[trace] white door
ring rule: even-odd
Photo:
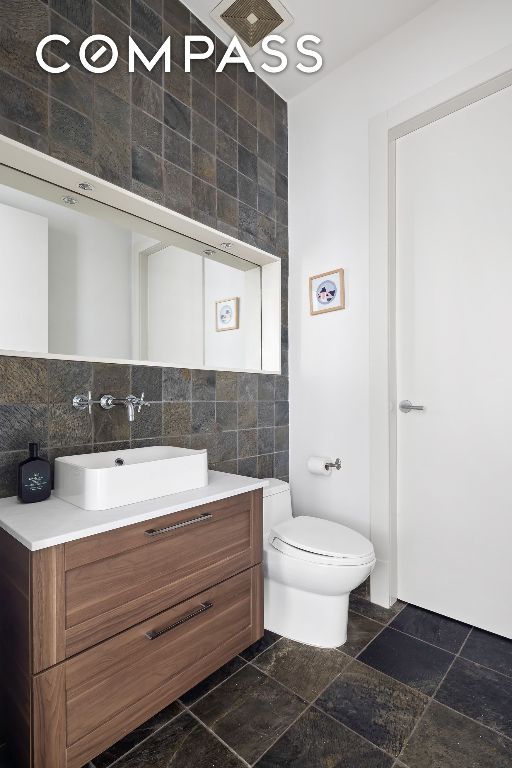
[[[397,141],[397,399],[424,407],[424,411],[397,412],[398,596],[405,601],[508,637],[512,635],[512,91],[511,87],[463,109]]]

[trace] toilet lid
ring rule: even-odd
[[[359,533],[343,525],[326,520],[305,516],[300,516],[275,526],[270,533],[270,542],[275,548],[288,554],[293,554],[293,549],[317,556],[319,560],[326,560],[332,564],[347,565],[358,565],[371,562],[375,557],[373,546],[371,542]]]

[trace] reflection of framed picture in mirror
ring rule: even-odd
[[[310,277],[310,314],[314,315],[338,310],[345,309],[345,300],[344,269],[338,269],[333,271]]]
[[[216,329],[218,332],[222,331],[235,330],[239,328],[239,297],[222,300],[216,302]]]

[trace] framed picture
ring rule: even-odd
[[[216,301],[216,328],[217,332],[235,330],[239,328],[239,297]]]
[[[336,270],[311,277],[309,281],[310,297],[310,314],[313,315],[345,309],[345,299],[344,270],[340,268]]]

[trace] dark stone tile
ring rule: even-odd
[[[214,470],[221,472],[232,474],[237,474],[237,460],[235,459],[233,460],[229,460],[216,463],[213,467]]]
[[[132,101],[134,105],[147,112],[160,122],[163,118],[163,89],[151,80],[140,73],[136,71],[132,75]],[[171,119],[172,110],[170,107],[170,112],[169,119]],[[178,116],[172,119],[178,120]]]
[[[130,448],[130,440],[115,440],[110,442],[105,442],[95,443],[93,446],[93,452],[96,453],[126,450]]]
[[[276,452],[274,455],[274,478],[280,479],[287,480],[289,475],[289,455],[288,450],[284,452]]]
[[[268,190],[262,187],[258,188],[258,211],[266,217],[273,219],[276,217],[276,199],[274,194]],[[271,238],[269,242],[273,242],[274,229],[273,225],[270,225]]]
[[[276,198],[276,219],[278,224],[286,226],[288,221],[288,203],[280,198]]]
[[[258,452],[258,430],[254,429],[247,430],[239,430],[239,443],[238,452],[239,458],[247,458],[257,456]]]
[[[132,132],[132,139],[134,143],[158,155],[162,155],[162,142],[163,124],[145,112],[135,107],[132,110],[131,122]]]
[[[238,200],[217,189],[217,210],[218,228],[235,238],[238,238]]]
[[[288,122],[288,106],[286,102],[282,97],[275,93],[274,97],[275,117],[277,123],[281,124],[286,126]]]
[[[93,22],[95,34],[107,34],[115,43],[118,49],[120,58],[126,63],[129,57],[128,44],[128,40],[130,32],[129,26],[121,21],[118,17],[107,10],[97,2],[94,7],[94,17]],[[108,73],[103,73],[101,80],[103,80],[103,76]],[[103,82],[101,84],[104,88]]]
[[[276,170],[284,176],[288,176],[288,153],[285,148],[276,146]]]
[[[342,725],[314,709],[310,709],[287,731],[257,763],[257,768],[325,768],[385,768],[391,768],[394,760]]]
[[[258,376],[258,399],[261,401],[273,401],[274,399],[275,376],[271,374],[262,374]]]
[[[215,122],[215,96],[211,91],[196,80],[192,80],[192,109],[206,119],[213,123]]]
[[[350,609],[353,611],[383,624],[387,624],[406,606],[402,601],[397,600],[391,608],[385,608],[360,597],[353,593],[350,596]]]
[[[170,25],[184,35],[190,34],[191,24],[191,15],[189,9],[179,0],[164,0],[163,8],[164,18]]]
[[[192,173],[203,181],[211,185],[215,186],[216,182],[216,164],[215,157],[198,146],[193,144],[192,147]]]
[[[211,154],[215,154],[216,140],[216,130],[214,125],[195,112],[192,112],[192,139],[195,144],[197,144]]]
[[[112,409],[107,411],[100,408],[93,409],[92,421],[93,425],[93,438],[94,444],[101,443],[129,442],[130,438],[130,427],[125,406],[116,406]],[[84,412],[79,414],[84,417]]]
[[[92,441],[92,419],[87,411],[78,411],[73,408],[70,400],[67,402],[54,404],[50,405],[49,414],[49,433],[48,444],[51,446],[68,446],[88,443]]]
[[[50,0],[50,5],[52,9],[67,19],[76,26],[88,33],[92,33],[92,0]]]
[[[274,454],[265,454],[257,457],[257,474],[258,478],[272,478],[274,474]]]
[[[92,169],[93,140],[92,122],[80,113],[53,99],[50,99],[50,115],[49,130],[50,152],[52,156],[86,170]]]
[[[233,139],[224,132],[218,129],[216,133],[216,154],[218,159],[235,169],[237,168],[238,162],[237,145],[236,140]]]
[[[236,170],[232,167],[225,164],[219,160],[217,160],[217,185],[219,189],[234,198],[236,198],[238,193],[238,175]]]
[[[276,228],[275,221],[267,217],[260,213],[257,218],[258,226],[258,244],[260,248],[268,252],[273,253],[275,252],[276,237]]]
[[[286,427],[276,427],[274,439],[275,447],[276,452],[288,451],[289,445],[289,428],[285,426]]]
[[[250,95],[254,97],[256,96],[257,78],[255,73],[248,72],[244,66],[240,66],[239,71],[238,84]]]
[[[164,156],[166,160],[187,171],[191,171],[191,142],[185,137],[166,127],[164,130]]]
[[[398,756],[428,702],[428,698],[383,674],[356,661],[328,687],[315,703],[318,707],[390,754]]]
[[[236,82],[225,72],[220,73],[216,73],[216,96],[236,110],[237,108],[237,89]]]
[[[257,129],[252,125],[239,116],[238,119],[238,142],[251,152],[256,153],[258,148]]]
[[[512,677],[512,640],[474,628],[471,632],[460,653],[465,658],[492,669],[505,675]]]
[[[140,413],[136,413],[134,422],[131,425],[131,431],[130,435],[131,439],[139,439],[157,437],[162,436],[163,428],[162,403],[152,402],[150,406],[143,409]]]
[[[18,467],[19,463],[28,457],[28,450],[7,452],[0,452],[0,498],[4,498],[17,495],[17,481]],[[0,760],[0,768],[2,764]]]
[[[155,716],[147,721],[111,747],[99,756],[95,758],[93,762],[94,768],[106,768],[127,753],[144,740],[156,733],[157,731],[169,723],[183,711],[182,707],[178,702],[174,702]]]
[[[29,442],[37,442],[44,446],[48,443],[48,407],[44,405],[20,405],[0,405],[0,452],[26,450]]]
[[[391,629],[387,628],[358,656],[359,660],[402,682],[427,694],[432,695],[443,678],[453,660],[453,655],[435,647]]]
[[[187,106],[190,107],[192,103],[191,84],[191,79],[189,73],[187,73],[178,65],[174,63],[170,73],[164,72],[164,88],[178,100]]]
[[[0,116],[38,134],[47,135],[48,131],[48,119],[47,98],[43,93],[10,76],[5,72],[0,72]]]
[[[120,98],[99,86],[95,86],[95,118],[93,127],[94,133],[94,156],[96,172],[104,179],[129,189],[131,177],[132,163],[130,149],[130,106]],[[153,119],[147,116],[147,122]]]
[[[46,153],[49,151],[47,136],[43,136],[26,129],[22,126],[12,122],[0,116],[0,133],[33,149]],[[1,72],[0,74],[0,83],[1,81]]]
[[[47,54],[54,54],[61,59],[64,58],[72,65],[82,70],[82,65],[80,61],[79,54],[80,46],[86,39],[88,34],[71,23],[67,19],[51,11],[50,16],[50,33],[64,36],[70,40],[70,45],[65,46],[59,41],[53,41],[47,45],[46,50]]]
[[[117,16],[123,22],[128,25],[130,24],[130,4],[125,0],[97,0],[97,3],[102,5]]]
[[[215,432],[216,430],[215,415],[215,402],[192,402],[192,433],[200,433]]]
[[[238,182],[238,195],[241,202],[253,209],[257,208],[257,185],[256,181],[250,179],[239,173]]]
[[[179,698],[187,708],[193,704],[243,667],[245,663],[241,658],[237,656]]]
[[[159,14],[157,13],[145,3],[140,0],[131,0],[131,26],[133,31],[147,40],[153,45],[159,48],[162,42],[162,20]]]
[[[188,402],[167,402],[163,404],[163,435],[187,435],[191,433],[191,404]]]
[[[209,432],[196,433],[191,435],[191,443],[190,447],[195,450],[207,450],[208,456],[208,466],[210,470],[218,462],[218,435],[214,430]],[[204,405],[211,405],[209,404],[201,404]]]
[[[275,422],[276,426],[285,426],[289,424],[289,402],[276,402],[275,407]]]
[[[276,171],[275,178],[275,185],[276,193],[278,197],[286,201],[288,200],[288,182],[287,177],[280,173]]]
[[[225,431],[218,435],[217,442],[217,453],[216,462],[234,462],[237,458],[238,434],[236,431]]]
[[[166,206],[187,216],[191,216],[192,200],[192,175],[186,171],[164,160],[163,166],[164,196]]]
[[[334,678],[343,671],[351,659],[336,649],[325,649],[304,645],[285,638],[282,638],[268,650],[259,656],[255,662],[257,667],[307,701],[313,701]]]
[[[181,368],[163,368],[163,401],[190,401],[192,394],[192,378],[190,370]]]
[[[299,698],[288,692],[280,685],[249,665],[227,680],[192,707],[192,711],[226,743],[238,753],[242,758],[251,763],[258,759],[301,712],[306,706]]]
[[[392,627],[455,654],[459,651],[471,628],[462,623],[416,607],[408,604],[391,623]]]
[[[288,400],[289,394],[289,380],[287,376],[277,375],[275,377],[275,399],[279,401],[284,401]]]
[[[192,400],[200,401],[215,400],[216,384],[216,371],[194,370],[192,373]]]
[[[284,150],[287,150],[288,144],[288,126],[276,121],[275,128],[275,139],[276,145]]]
[[[163,190],[162,158],[135,144],[132,147],[132,175],[133,179],[147,186],[157,190]]]
[[[237,139],[237,114],[233,109],[223,102],[217,99],[216,110],[216,127],[224,132],[233,139]]]
[[[255,455],[254,457],[239,459],[238,462],[238,474],[242,476],[251,477],[255,478],[258,477],[258,469],[257,458]]]
[[[7,72],[28,84],[46,91],[48,87],[48,74],[41,68],[35,65],[35,53],[37,45],[42,38],[48,34],[48,9],[38,0],[25,0],[21,3],[14,0],[4,0],[0,8],[0,69]]]
[[[276,643],[281,638],[278,634],[265,630],[262,638],[261,638],[240,654],[241,657],[247,661],[251,661]]]
[[[207,183],[196,177],[192,177],[192,205],[195,216],[199,212],[203,213],[207,218],[200,218],[205,223],[210,223],[211,227],[215,227],[216,221],[216,191],[215,187]]]
[[[274,412],[275,410],[275,406],[273,401],[259,401],[257,406],[258,410],[258,427],[273,427],[275,420]]]
[[[0,356],[0,404],[10,404],[23,403],[44,404],[48,402],[48,376],[47,361],[31,358]]]
[[[209,766],[218,766],[224,768],[242,768],[243,764],[239,759],[189,714],[185,712],[176,718],[168,725],[162,728],[116,764],[120,768],[165,768],[169,766],[188,766],[196,768],[209,768]]]
[[[257,78],[257,89],[256,96],[258,103],[268,110],[274,115],[275,105],[275,93],[265,81],[260,78]]]
[[[63,102],[71,108],[91,117],[93,109],[93,81],[90,75],[80,70],[76,67],[72,66],[67,70],[59,74],[54,74],[50,79],[50,92],[51,96]],[[51,57],[51,64],[55,66],[63,62],[52,54]]]
[[[131,190],[133,193],[152,201],[160,205],[164,205],[164,194],[163,190],[150,187],[137,180],[132,179]]]
[[[455,663],[446,676],[436,695],[438,701],[499,732],[512,739],[512,686],[509,678],[497,672],[489,670],[474,663],[463,659],[456,659]]]
[[[169,93],[164,91],[164,123],[170,128],[189,140],[191,133],[191,115],[190,108],[181,102]]]
[[[105,363],[93,363],[93,387],[95,399],[99,399],[103,394],[110,394],[117,398],[122,398],[130,394],[130,379],[131,375],[130,366]]]
[[[258,169],[257,162],[257,156],[239,143],[238,150],[238,166],[239,172],[251,179],[256,179]]]
[[[256,402],[238,402],[238,429],[248,429],[257,427],[258,419],[258,407]]]
[[[139,72],[151,80],[160,87],[162,87],[163,81],[163,57],[158,60],[151,70],[146,67],[137,54],[135,57],[135,71]],[[138,48],[143,55],[148,61],[152,61],[158,53],[158,48],[139,35],[132,31],[131,37]]]
[[[269,454],[274,454],[274,428],[260,428],[257,430],[258,436],[257,451],[258,455]]]
[[[139,396],[143,393],[147,402],[158,402],[162,400],[162,377],[163,373],[161,368],[157,366],[140,366],[134,365],[131,371],[131,385],[132,393]]]
[[[237,401],[237,373],[226,371],[216,371],[216,399],[219,401]]]
[[[257,245],[258,239],[258,215],[257,211],[244,204],[240,203],[239,208],[239,221],[240,239],[253,245]]]
[[[275,168],[258,157],[257,163],[258,184],[260,188],[266,189],[275,194],[276,186]]]
[[[404,750],[402,757],[410,768],[484,768],[508,768],[512,763],[512,741],[498,735],[471,720],[432,701]]]
[[[376,636],[383,629],[383,625],[358,614],[349,611],[349,616],[347,640],[345,644],[341,647],[341,650],[351,656],[357,656]]]
[[[204,60],[194,60],[191,64],[191,73],[194,79],[198,81],[208,88],[214,95],[215,91],[215,80],[216,76],[214,63],[210,59]],[[202,44],[202,50],[206,50],[204,44]]]
[[[251,373],[240,373],[238,376],[238,400],[243,401],[253,401],[258,399],[258,381],[259,375]]]
[[[257,101],[245,91],[239,87],[238,92],[238,112],[240,116],[255,127],[257,123]]]
[[[237,406],[236,402],[217,402],[216,407],[216,421],[220,430],[237,430]]]

